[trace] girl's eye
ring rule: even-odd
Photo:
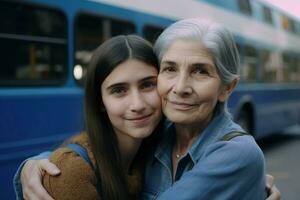
[[[111,89],[110,93],[115,95],[120,96],[126,93],[126,91],[127,91],[125,87],[115,87]]]
[[[156,81],[145,81],[147,82],[143,82],[141,85],[141,89],[144,90],[153,90],[151,89],[156,88]]]

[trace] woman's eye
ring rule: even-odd
[[[164,66],[163,68],[162,66],[161,72],[175,72],[176,70],[177,69],[173,66]]]
[[[207,69],[206,69],[204,65],[198,65],[200,66],[196,66],[192,71],[192,73],[199,74],[205,74],[205,75],[209,74]]]

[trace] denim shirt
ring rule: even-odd
[[[175,129],[173,124],[168,125],[162,141],[158,146],[154,154],[147,161],[144,177],[143,190],[140,198],[144,200],[159,199],[167,200],[171,199],[190,200],[195,199],[202,200],[223,200],[230,199],[261,200],[266,198],[265,185],[265,169],[263,153],[257,145],[254,139],[250,136],[242,136],[236,137],[228,141],[221,141],[220,138],[226,134],[234,131],[243,132],[242,128],[231,120],[229,114],[223,113],[217,113],[207,127],[198,137],[184,156],[179,159],[174,181],[172,174],[172,147],[175,137]]]

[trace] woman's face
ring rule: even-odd
[[[136,59],[130,59],[118,65],[106,78],[101,86],[101,91],[103,103],[114,130],[118,136],[136,138],[142,139],[150,135],[158,124],[161,118],[161,102],[157,92],[157,78],[158,72],[156,68]]]
[[[163,112],[169,120],[175,123],[187,125],[197,125],[205,127],[212,117],[215,106],[218,101],[223,102],[228,98],[226,87],[223,86],[212,58],[208,52],[204,49],[202,45],[194,42],[177,40],[173,43],[162,57],[159,75],[158,76],[158,91],[161,97]]]

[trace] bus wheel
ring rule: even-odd
[[[248,113],[246,109],[243,109],[239,114],[236,121],[247,133],[253,134],[252,132],[251,125],[251,121],[250,114],[251,114],[249,111]]]

